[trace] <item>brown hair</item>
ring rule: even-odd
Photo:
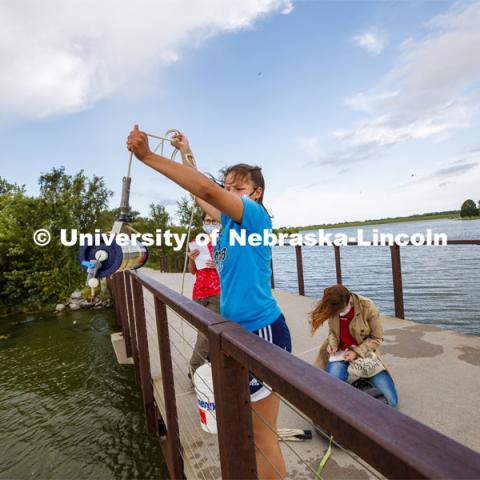
[[[263,203],[263,199],[265,190],[265,182],[261,167],[242,163],[239,163],[225,168],[220,171],[222,184],[224,184],[228,175],[232,174],[234,183],[236,181],[242,181],[246,180],[251,182],[256,187],[262,187],[262,192],[257,201],[267,212],[271,216]]]
[[[327,320],[341,311],[347,304],[351,293],[347,288],[339,284],[337,284],[325,289],[323,297],[314,308],[310,315],[311,335],[313,335],[320,326]]]

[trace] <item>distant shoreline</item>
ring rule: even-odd
[[[370,225],[381,224],[400,223],[442,219],[465,220],[480,220],[480,216],[476,217],[468,217],[462,218],[459,211],[451,211],[447,212],[443,212],[424,214],[414,215],[403,217],[396,217],[359,221],[355,221],[331,224],[313,225],[298,227],[293,227],[292,230],[301,231],[309,230],[326,229],[361,226]],[[277,230],[281,230],[285,227],[283,227]]]

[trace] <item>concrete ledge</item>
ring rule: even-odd
[[[133,364],[133,357],[127,357],[125,343],[122,332],[111,333],[111,339],[112,345],[114,349],[118,364]]]

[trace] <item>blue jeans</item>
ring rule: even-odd
[[[388,372],[385,370],[369,378],[364,379],[369,382],[376,388],[382,392],[390,406],[396,407],[398,403],[398,398],[394,383]],[[348,375],[348,362],[342,361],[338,361],[336,362],[328,362],[325,369],[327,373],[343,381],[347,381]]]

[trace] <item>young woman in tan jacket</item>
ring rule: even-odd
[[[315,365],[343,381],[347,381],[349,363],[360,357],[364,358],[370,352],[374,352],[380,363],[382,371],[365,379],[383,393],[389,405],[396,407],[398,403],[398,398],[394,383],[390,374],[386,368],[379,351],[379,347],[383,341],[383,331],[380,319],[380,312],[372,300],[351,292],[342,285],[334,285],[325,289],[323,297],[316,306],[311,315],[310,321],[312,336],[324,322],[328,320],[329,330],[328,336],[321,347]]]

